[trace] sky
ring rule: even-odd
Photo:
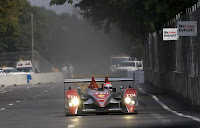
[[[49,4],[51,0],[26,0],[28,1],[32,4],[30,5],[37,5],[35,6],[45,7],[47,9],[53,10],[54,11],[58,14],[64,13],[68,13],[72,14],[74,9],[73,7],[74,6],[66,3],[63,5],[57,5],[49,6]]]

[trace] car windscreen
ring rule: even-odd
[[[143,67],[142,63],[141,62],[137,62],[136,66],[137,64],[137,67]]]
[[[122,63],[121,62],[120,67],[131,67],[129,66],[134,67],[135,67],[135,62],[124,62],[126,63]]]
[[[18,70],[14,69],[5,69],[4,72],[7,73],[14,72],[18,72]]]
[[[20,72],[34,72],[33,68],[31,67],[21,67],[16,69]]]
[[[130,58],[126,57],[128,58],[112,58],[112,65],[115,65],[116,63],[116,65],[121,63],[125,61],[130,61]]]

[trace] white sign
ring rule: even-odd
[[[197,21],[178,21],[178,26],[177,24],[178,28],[178,36],[197,36]]]
[[[164,41],[171,40],[178,40],[178,34],[177,33],[178,29],[176,28],[164,28],[163,31],[163,39]]]
[[[139,83],[138,84],[144,83],[144,71],[136,71],[135,74],[135,83]]]
[[[32,67],[32,65],[31,61],[19,61],[21,62],[17,62],[17,64],[16,68],[25,67]]]

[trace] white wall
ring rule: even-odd
[[[43,73],[31,74],[32,80],[29,80],[30,83],[27,83],[27,75],[23,75],[9,76],[1,76],[0,79],[0,86],[5,85],[3,86],[16,85],[14,84],[19,85],[25,85],[43,83],[49,83],[64,82],[64,78],[62,73],[58,72],[59,73]]]

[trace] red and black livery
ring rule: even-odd
[[[85,92],[80,88],[82,87],[77,87],[77,89],[72,89],[71,87],[67,87],[67,89],[65,89],[65,112],[66,116],[71,115],[77,115],[87,113],[111,113],[115,112],[126,113],[137,113],[138,100],[137,97],[137,89],[133,88],[130,86],[126,88],[124,86],[120,86],[117,88],[111,88],[107,89],[103,88],[103,84],[101,89],[97,87],[99,86],[95,83],[98,82],[106,82],[129,81],[133,81],[133,79],[127,78],[109,78],[108,80],[107,76],[104,80],[104,78],[96,78],[96,81],[93,77],[92,80],[88,78],[84,79],[65,79],[65,84],[70,83],[72,83],[91,82],[86,92]]]

